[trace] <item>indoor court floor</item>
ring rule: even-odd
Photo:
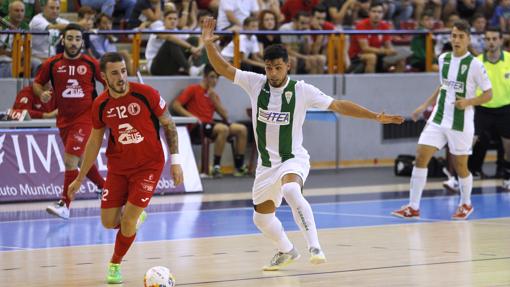
[[[275,247],[258,232],[252,221],[252,208],[249,191],[232,193],[196,194],[154,197],[148,209],[149,217],[139,231],[135,242],[122,264],[124,284],[115,286],[143,286],[143,274],[152,266],[161,265],[169,267],[176,278],[177,286],[231,287],[340,286],[510,286],[510,194],[499,188],[496,179],[475,183],[472,200],[475,210],[469,221],[453,221],[449,219],[458,203],[458,195],[444,191],[438,182],[429,184],[422,200],[421,219],[409,221],[390,216],[390,212],[408,202],[408,184],[390,184],[334,188],[305,188],[305,195],[312,204],[322,246],[328,259],[326,264],[316,266],[309,263],[305,243],[294,222],[290,209],[285,204],[278,210],[277,214],[302,256],[300,260],[280,271],[264,273],[261,269],[275,253]],[[49,217],[44,210],[47,202],[1,205],[0,216],[0,286],[107,286],[105,280],[107,264],[112,253],[116,230],[106,230],[101,226],[97,199],[73,203],[71,214],[72,218],[67,221]]]

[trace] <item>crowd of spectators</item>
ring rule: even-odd
[[[237,31],[242,30],[288,31],[327,30],[382,30],[399,29],[447,32],[454,21],[460,18],[470,20],[473,32],[471,52],[476,55],[484,49],[483,32],[487,26],[500,27],[503,32],[510,31],[510,0],[298,0],[177,0],[173,2],[166,0],[80,0],[81,7],[76,9],[78,18],[72,20],[91,33],[85,40],[84,52],[98,59],[105,52],[118,50],[117,41],[129,43],[129,37],[117,37],[113,35],[97,35],[93,31],[114,29],[187,30],[198,31],[205,16],[216,16],[219,30]],[[359,73],[417,71],[425,71],[425,36],[421,34],[412,36],[372,35],[355,35],[347,38],[344,53],[347,72]],[[32,69],[34,74],[41,62],[59,52],[60,32],[71,21],[61,16],[60,2],[56,0],[0,0],[1,29],[17,29],[38,32],[49,32],[49,35],[34,35],[32,42]],[[142,52],[146,72],[155,75],[200,75],[207,62],[199,37],[194,34],[154,34],[145,36]],[[307,73],[320,74],[325,72],[328,37],[324,35],[244,35],[241,39],[242,65],[250,70],[264,72],[260,56],[264,48],[273,43],[285,43],[289,50],[292,73]],[[12,35],[0,33],[0,77],[11,77]],[[434,52],[436,57],[448,49],[448,33],[434,35]],[[220,42],[224,56],[232,58],[233,48],[230,37],[223,37]],[[124,49],[123,54],[127,62],[131,62],[130,53]]]

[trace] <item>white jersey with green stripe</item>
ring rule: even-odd
[[[252,119],[255,137],[259,154],[258,164],[267,167],[275,166],[291,158],[299,158],[309,160],[309,154],[303,146],[303,135],[302,128],[306,115],[306,111],[311,108],[322,109],[327,109],[333,101],[332,97],[326,95],[317,88],[302,81],[296,81],[288,78],[286,84],[279,88],[270,86],[265,75],[240,70],[236,70],[234,82],[245,90],[249,94],[252,110]]]
[[[468,106],[463,110],[455,108],[455,102],[457,98],[475,98],[477,87],[484,91],[491,89],[491,85],[486,71],[481,61],[477,59],[468,52],[463,56],[459,57],[455,57],[452,52],[448,52],[441,55],[438,60],[440,81],[441,84],[435,107],[429,119],[429,123],[459,131],[474,131],[474,110],[473,106]]]

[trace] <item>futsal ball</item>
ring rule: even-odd
[[[149,269],[146,273],[144,277],[144,287],[171,287],[175,286],[175,278],[171,273],[169,269],[163,266],[156,266]]]

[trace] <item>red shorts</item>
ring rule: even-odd
[[[84,152],[86,144],[91,133],[92,129],[92,124],[74,124],[67,127],[59,129],[60,135],[64,145],[64,149],[66,153],[74,155],[80,158]]]
[[[143,208],[147,207],[153,194],[159,180],[163,168],[145,168],[128,174],[117,174],[108,172],[105,183],[101,200],[101,208],[112,208],[124,206],[128,201],[134,205]]]

